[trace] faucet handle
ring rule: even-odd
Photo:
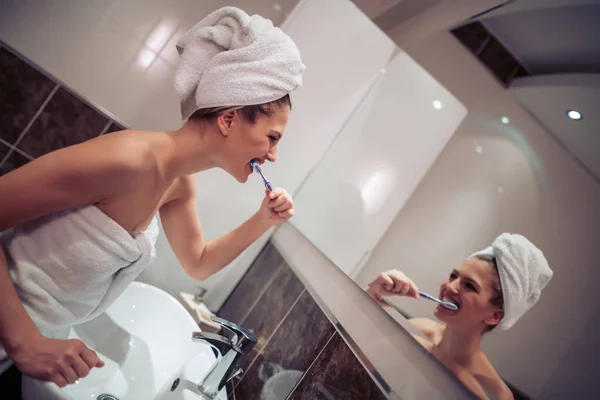
[[[236,345],[228,338],[220,335],[207,332],[192,332],[192,341],[197,342],[204,342],[208,344],[213,348],[217,350],[219,354],[217,356],[221,356],[225,354],[230,350],[239,351]]]
[[[204,295],[206,294],[208,290],[205,288],[201,286],[196,286],[198,290],[198,291],[194,296],[194,301],[198,304],[202,302],[203,300]]]
[[[258,340],[256,336],[252,333],[244,328],[234,323],[221,318],[215,316],[211,316],[212,321],[218,324],[223,328],[224,333],[230,333],[232,337],[230,338],[235,346],[240,350],[242,354],[248,354],[252,349]]]
[[[244,372],[242,368],[238,366],[235,366],[229,376],[227,377],[226,382],[228,382],[232,380],[234,378],[239,376]]]

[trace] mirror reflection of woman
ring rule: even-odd
[[[439,304],[433,312],[440,323],[428,318],[414,318],[408,319],[424,337],[415,335],[416,339],[463,382],[472,392],[482,399],[513,399],[513,395],[481,348],[481,340],[488,333],[498,327],[504,330],[508,329],[530,308],[538,301],[542,290],[549,281],[553,274],[542,252],[522,235],[502,234],[488,248],[472,255],[459,267],[451,271],[440,287],[439,298],[457,305],[459,310],[452,311]],[[367,293],[382,306],[390,306],[385,298],[392,296],[405,296],[419,299],[419,290],[413,281],[397,269],[379,274],[369,285]]]

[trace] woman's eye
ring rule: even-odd
[[[476,288],[471,283],[467,283],[466,286],[469,290],[476,291]]]
[[[457,278],[457,275],[453,273],[453,274],[450,275],[450,280],[453,280]]]
[[[271,142],[271,143],[275,143],[277,141],[277,137],[273,136],[269,136],[269,138]]]

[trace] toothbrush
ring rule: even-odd
[[[270,192],[273,190],[271,183],[267,180],[263,174],[261,169],[256,159],[252,159],[250,163],[251,168],[255,171],[260,175],[262,179],[266,189]]]
[[[458,306],[456,304],[449,302],[443,301],[439,299],[424,292],[419,292],[420,296],[438,303],[442,305],[446,308],[454,311],[458,310]]]

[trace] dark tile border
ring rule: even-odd
[[[520,63],[517,59],[486,27],[481,21],[471,19],[471,22],[457,27],[450,31],[480,62],[484,64],[491,73],[502,83],[504,87],[509,87],[512,81],[517,77],[529,76],[530,74],[526,67]],[[503,4],[503,6],[514,1],[512,1]]]
[[[74,96],[81,101],[97,111],[107,118],[114,122],[117,126],[126,127],[127,125],[122,122],[118,117],[114,115],[103,107],[87,99],[76,90],[72,88],[37,64],[21,53],[4,42],[0,40],[0,48],[4,48],[16,56],[24,62],[44,75],[49,79],[61,87],[68,91]]]
[[[7,145],[10,150],[2,157],[0,157],[0,169],[4,174],[10,171],[2,171],[9,159],[16,152],[30,160],[35,158],[18,147],[21,142],[57,91],[61,89],[66,91],[76,99],[92,109],[101,116],[108,120],[106,124],[98,136],[115,131],[126,129],[125,125],[120,122],[118,118],[102,107],[88,100],[83,96],[44,69],[4,42],[0,40],[0,49],[4,49],[35,70],[43,75],[49,80],[55,84],[55,86],[39,108],[19,134],[14,144],[3,141],[3,145]]]

